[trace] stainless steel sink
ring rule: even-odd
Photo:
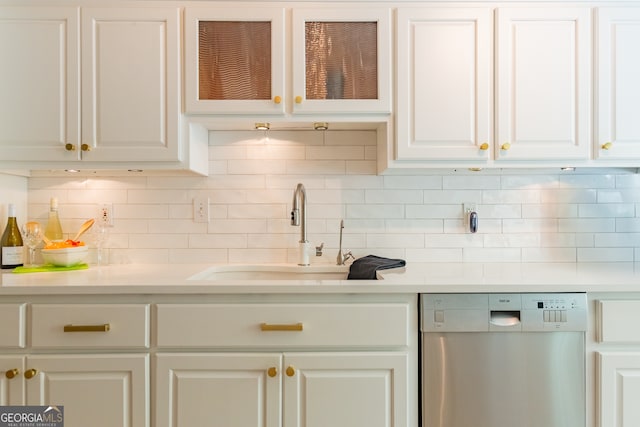
[[[254,281],[263,280],[346,280],[348,275],[349,270],[348,266],[329,265],[307,266],[301,266],[290,264],[259,264],[253,265],[247,264],[229,265],[223,265],[213,266],[190,277],[189,280],[203,281],[248,280]]]

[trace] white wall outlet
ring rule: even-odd
[[[209,209],[209,197],[197,197],[193,199],[193,210],[194,222],[208,223],[210,214]]]
[[[98,220],[101,226],[106,227],[113,227],[114,223],[113,204],[109,203],[104,203],[100,205]]]
[[[476,203],[473,202],[463,203],[463,212],[465,216],[469,214],[471,212],[477,212],[477,208]]]

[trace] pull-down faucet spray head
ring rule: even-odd
[[[302,183],[298,183],[293,195],[293,207],[291,213],[291,226],[301,226],[301,236],[300,243],[307,243],[306,220],[306,191],[304,186]]]

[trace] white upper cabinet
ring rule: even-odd
[[[329,113],[336,112],[359,113],[389,113],[391,109],[391,81],[390,74],[392,58],[391,52],[390,8],[366,8],[357,9],[327,8],[308,9],[300,8],[293,10],[293,113]]]
[[[188,113],[205,114],[250,114],[254,113],[283,114],[285,110],[285,37],[284,9],[280,8],[185,8],[185,108]]]
[[[591,148],[591,125],[590,121],[591,87],[590,61],[591,43],[591,12],[589,7],[562,8],[558,7],[497,8],[496,92],[497,114],[496,159],[501,162],[527,160],[588,160]]]
[[[0,56],[3,64],[0,68],[0,160],[26,161],[39,160],[77,160],[77,152],[65,151],[65,145],[75,148],[79,140],[79,21],[79,8],[12,8],[0,8]]]
[[[179,159],[180,93],[179,89],[180,63],[179,49],[180,35],[180,12],[178,8],[88,8],[82,10],[82,159],[92,161],[170,161]]]
[[[123,169],[190,170],[206,174],[206,166],[192,160],[203,156],[207,143],[192,144],[189,138],[192,133],[187,125],[181,128],[181,11],[179,7],[128,8],[2,7],[0,11],[0,55],[3,59],[0,78],[0,166],[9,168],[42,169]]]
[[[419,8],[402,8],[398,9],[397,40],[398,71],[397,140],[396,158],[400,160],[424,160],[486,162],[490,156],[492,144],[492,58],[493,24],[491,8],[453,8],[423,7]]]
[[[640,8],[612,8],[606,7],[596,10],[597,32],[596,36],[597,60],[596,76],[597,86],[595,109],[595,156],[599,159],[623,160],[640,158],[640,110],[638,106],[640,98],[640,55],[638,49],[640,41]]]
[[[234,114],[238,115],[259,114],[282,115],[289,113],[305,114],[326,113],[389,113],[391,109],[391,58],[390,8],[351,9],[339,7],[329,8],[245,8],[187,7],[185,13],[185,111],[191,114]]]

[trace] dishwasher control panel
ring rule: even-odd
[[[442,332],[523,331],[587,331],[587,299],[585,293],[517,293],[515,294],[421,294],[421,331]]]

